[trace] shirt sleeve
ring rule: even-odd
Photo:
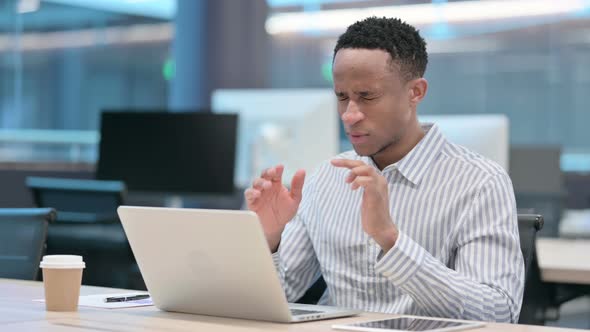
[[[311,185],[304,187],[303,198],[296,216],[285,226],[277,252],[273,253],[272,257],[288,301],[291,302],[297,301],[310,288],[313,283],[321,274],[320,267],[311,239],[308,233],[305,221],[315,217],[316,212],[313,202],[313,191]],[[309,183],[314,181],[310,179]]]
[[[375,269],[390,280],[395,285],[411,296],[427,315],[442,317],[485,321],[508,322],[516,323],[519,316],[524,288],[524,261],[520,247],[516,206],[512,184],[507,174],[503,173],[491,177],[482,187],[474,199],[470,209],[458,224],[456,242],[452,247],[454,257],[448,267],[401,231],[394,247],[385,254],[377,258]]]

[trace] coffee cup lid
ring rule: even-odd
[[[69,269],[80,268],[85,268],[85,264],[81,256],[75,255],[48,255],[44,256],[40,264],[41,269],[42,268]]]

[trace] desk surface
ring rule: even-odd
[[[142,307],[123,309],[105,309],[80,307],[78,312],[68,313],[46,312],[43,303],[32,302],[32,299],[43,298],[43,292],[42,283],[37,282],[0,279],[0,330],[37,331],[158,331],[221,331],[225,332],[240,331],[333,331],[330,326],[335,323],[344,323],[396,316],[371,313],[364,313],[357,317],[293,324],[282,324],[174,313],[160,311],[154,307]],[[559,332],[576,331],[571,329],[567,329],[510,324],[501,324],[489,323],[477,332],[503,331],[508,332]],[[122,291],[115,289],[83,286],[81,291],[83,295],[115,293]]]
[[[590,252],[590,240],[586,239],[582,240],[551,238],[537,238],[537,255],[543,281],[552,282],[583,284],[590,284],[590,260],[588,256]]]

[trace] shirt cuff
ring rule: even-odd
[[[426,250],[419,245],[403,232],[399,231],[399,234],[395,244],[386,254],[379,254],[375,266],[375,271],[388,278],[392,283],[398,287],[402,285],[418,272],[423,263]]]

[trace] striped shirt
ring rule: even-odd
[[[377,312],[503,322],[517,322],[524,288],[524,262],[520,247],[515,198],[510,178],[501,166],[465,148],[447,141],[436,125],[425,124],[426,135],[403,159],[379,171],[370,157],[362,157],[351,151],[340,154],[338,158],[361,160],[374,167],[388,180],[390,214],[399,231],[399,236],[393,248],[384,254],[378,244],[363,231],[361,223],[361,207],[362,190],[352,191],[344,181],[350,170],[332,166],[329,162],[323,163],[305,183],[302,202],[294,219],[288,223],[283,233],[279,247],[273,258],[288,300],[297,301],[321,274],[326,281],[327,291],[319,303]]]

